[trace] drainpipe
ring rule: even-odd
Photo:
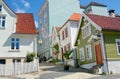
[[[101,37],[102,47],[103,59],[104,60],[105,60],[106,67],[104,68],[108,71],[105,73],[109,75],[109,73],[108,62],[107,57],[105,44],[104,40],[104,36],[102,32],[101,34]],[[104,64],[103,65],[104,67]]]

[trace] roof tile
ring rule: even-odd
[[[19,34],[37,34],[37,30],[35,26],[34,19],[34,18],[32,14],[22,13],[17,13],[16,16],[17,14],[17,18],[16,29],[16,33]]]
[[[104,16],[96,15],[90,14],[86,14],[91,20],[101,27],[102,27],[103,30],[109,30],[120,31],[120,17],[116,17]]]

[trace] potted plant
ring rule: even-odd
[[[68,60],[71,59],[70,55],[72,54],[73,50],[69,51],[66,51],[63,55],[65,59],[64,71],[65,70],[69,70],[69,65],[67,63]]]
[[[54,49],[54,53],[53,54],[57,57],[53,58],[56,60],[57,63],[58,61],[59,50],[59,46],[57,42],[53,47]]]

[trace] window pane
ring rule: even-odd
[[[16,43],[16,49],[19,49],[19,43]]]
[[[120,53],[120,46],[118,46],[118,53]]]
[[[15,47],[14,43],[11,43],[11,49],[14,49],[14,45]]]
[[[118,40],[117,44],[120,45],[120,42]]]
[[[14,37],[13,39],[12,37],[11,41],[15,41]]]
[[[5,20],[5,17],[3,15],[2,19]]]
[[[5,21],[2,21],[2,27],[5,27]]]
[[[17,39],[15,40],[19,42],[19,38],[15,38]]]
[[[2,5],[0,5],[0,11],[2,11]]]

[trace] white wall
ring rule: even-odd
[[[116,73],[120,73],[120,61],[108,61],[108,62],[109,74],[112,70],[113,74]]]
[[[0,35],[1,33],[0,38],[0,57],[3,57],[1,58],[6,57],[4,58],[9,57],[25,57],[27,52],[29,51],[30,52],[37,52],[37,42],[36,35],[16,35],[12,33],[15,33],[16,23],[17,19],[16,21],[16,15],[13,14],[15,13],[13,13],[7,8],[2,3],[2,13],[1,11],[0,15],[5,15],[6,17],[5,28],[1,28],[0,26]],[[12,37],[19,38],[20,40],[20,51],[13,51],[10,49],[11,47],[10,48],[11,44],[11,38],[14,38]],[[1,4],[1,0],[0,1],[0,6]]]

